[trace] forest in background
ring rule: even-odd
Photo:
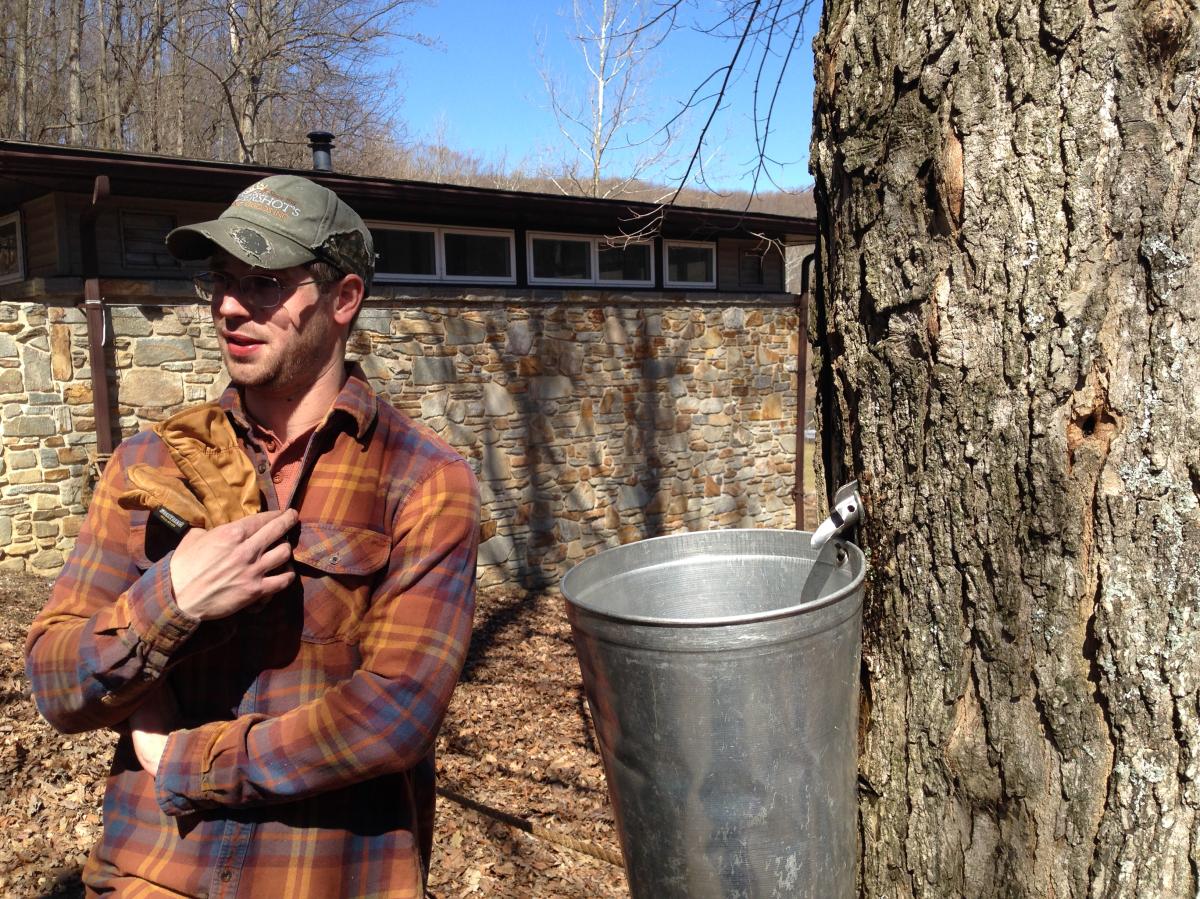
[[[452,148],[439,138],[410,138],[398,112],[402,101],[396,72],[378,68],[378,59],[394,55],[396,42],[430,46],[437,38],[405,30],[408,15],[420,0],[347,0],[334,5],[307,0],[0,0],[0,120],[5,138],[35,142],[303,168],[311,164],[306,132],[318,129],[335,133],[335,168],[349,173],[517,190],[580,193],[654,202],[672,196],[676,187],[610,171],[590,186],[564,175],[560,162],[490,160]],[[813,216],[811,192],[718,192],[689,186],[678,194],[675,203]],[[603,24],[613,1],[607,0],[598,9]],[[613,111],[601,108],[594,114],[612,117]]]

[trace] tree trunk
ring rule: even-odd
[[[859,537],[869,555],[861,741],[862,888],[867,896],[1191,897],[1200,889],[1200,711],[1197,700],[1200,653],[1200,166],[1197,151],[1199,29],[1183,0],[946,3],[942,0],[828,0],[816,49],[816,117],[813,156],[822,238],[816,317],[828,481],[861,480],[866,514]]]
[[[85,0],[73,0],[69,6],[68,17],[69,36],[67,66],[67,143],[73,145],[81,145],[83,141],[83,129],[81,49],[82,45],[85,10]]]
[[[21,140],[30,140],[29,113],[29,99],[31,84],[30,46],[32,38],[33,24],[33,0],[23,0],[18,7],[20,22],[15,43],[14,56],[16,115],[16,136]]]
[[[235,132],[239,143],[239,162],[248,163],[255,162],[256,134],[255,97],[259,78],[252,53],[255,46],[252,40],[256,35],[251,18],[253,11],[248,9],[244,15],[231,3],[227,6],[228,16],[229,60],[231,74],[228,80],[232,91],[230,107]]]
[[[188,144],[185,139],[186,129],[188,56],[191,51],[191,24],[185,0],[174,0],[174,9],[176,44],[172,50],[172,74],[175,91],[174,99],[175,103],[174,117],[175,127],[175,154],[183,155]]]
[[[108,149],[116,149],[116,122],[118,102],[116,98],[119,89],[113,48],[120,43],[120,32],[115,27],[119,14],[119,0],[97,0],[97,21],[99,25],[100,41],[99,80],[96,86],[96,104],[100,128],[97,133],[97,146]]]
[[[153,0],[154,40],[151,50],[151,71],[152,93],[150,120],[150,148],[152,153],[160,153],[162,149],[162,124],[166,119],[163,101],[163,82],[164,78],[162,54],[166,30],[166,21],[163,0]]]

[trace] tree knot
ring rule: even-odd
[[[1110,446],[1118,430],[1118,422],[1105,401],[1101,396],[1092,408],[1076,412],[1067,425],[1067,445],[1069,466],[1073,466],[1077,456],[1083,449],[1089,449],[1094,456],[1102,460],[1107,456]]]
[[[1174,58],[1191,38],[1191,16],[1184,0],[1144,0],[1141,11],[1142,32],[1146,41],[1148,55],[1161,61]]]

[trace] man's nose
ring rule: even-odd
[[[249,302],[241,299],[242,289],[239,282],[233,281],[222,294],[218,297],[214,307],[216,314],[223,318],[235,318],[242,317],[249,318],[253,316],[254,308]]]

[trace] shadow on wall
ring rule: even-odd
[[[530,594],[545,590],[569,565],[605,547],[663,533],[666,498],[660,495],[662,459],[658,446],[660,426],[674,427],[675,414],[662,386],[675,375],[676,359],[657,359],[644,313],[593,306],[535,305],[486,310],[395,311],[386,332],[382,321],[367,319],[351,345],[382,394],[409,415],[426,423],[473,462],[483,495],[480,560],[482,584],[505,582]]]
[[[408,307],[366,309],[352,347],[382,395],[409,415],[423,421],[473,462],[482,492],[480,585],[508,585],[530,596],[546,591],[571,565],[607,547],[683,529],[756,526],[791,527],[794,423],[787,407],[794,402],[794,374],[785,364],[795,313],[789,306],[750,315],[714,304],[704,308],[658,303],[606,305],[603,300],[537,303],[523,305]]]

